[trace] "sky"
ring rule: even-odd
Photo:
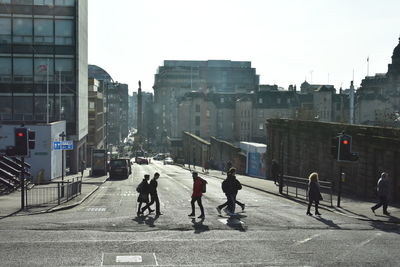
[[[299,87],[304,80],[314,84],[333,84],[337,90],[341,87],[348,88],[354,75],[354,83],[357,88],[367,74],[369,57],[369,75],[386,72],[394,49],[399,42],[400,32],[400,0],[225,0],[89,0],[89,64],[98,65],[107,71],[115,81],[128,84],[130,92],[136,92],[141,79],[143,91],[153,92],[154,75],[164,60],[217,60],[250,61],[260,77],[260,84],[276,84],[286,89],[291,83]]]

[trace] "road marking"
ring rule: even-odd
[[[236,218],[226,218],[222,219],[219,219],[217,220],[224,224],[229,225],[227,224],[232,225],[239,224],[243,224],[245,223],[240,220]]]
[[[137,263],[142,262],[142,256],[138,255],[135,255],[131,256],[116,256],[116,262],[119,263]]]
[[[155,253],[153,253],[154,258],[155,260],[156,266],[159,266]]]
[[[317,234],[313,235],[310,237],[300,241],[297,242],[293,245],[300,245],[305,243],[313,239],[314,238],[318,237],[319,235],[320,237],[320,234]]]
[[[104,207],[89,207],[91,208],[87,208],[86,211],[93,212],[105,212],[106,210],[106,208]]]

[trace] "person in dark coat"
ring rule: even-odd
[[[383,214],[387,215],[391,215],[390,214],[387,210],[388,204],[389,188],[389,184],[388,175],[386,172],[382,172],[377,184],[377,191],[379,199],[379,201],[375,206],[371,207],[372,212],[375,213],[375,210],[382,206],[383,206]]]
[[[312,215],[310,211],[313,201],[315,204],[315,215],[322,215],[318,212],[318,208],[319,202],[322,198],[320,191],[320,187],[319,182],[318,173],[314,172],[312,173],[311,173],[309,177],[308,194],[309,202],[306,214],[312,216]]]
[[[222,183],[222,189],[225,194],[227,198],[227,202],[217,207],[217,211],[220,213],[222,208],[227,205],[228,206],[226,210],[225,210],[228,215],[232,216],[236,215],[235,212],[235,203],[239,204],[242,208],[242,210],[244,210],[245,204],[242,203],[236,200],[236,198],[238,191],[242,189],[242,185],[241,184],[236,178],[235,173],[236,175],[236,170],[235,168],[231,168],[228,172],[227,177]]]
[[[193,203],[197,202],[199,206],[201,213],[201,215],[197,218],[203,219],[205,218],[204,209],[202,203],[202,186],[203,182],[206,183],[207,183],[205,180],[200,177],[199,177],[197,172],[193,172],[192,174],[193,180],[193,191],[192,195],[191,204],[192,211],[188,216],[194,217],[195,215],[195,204]]]
[[[142,204],[145,203],[147,207],[149,201],[150,185],[149,187],[148,181],[150,177],[150,175],[146,175],[148,174],[144,175],[144,179],[142,181],[138,186],[137,190],[139,191],[139,195],[137,199],[137,201],[139,204],[137,211],[137,216],[143,215],[143,212],[141,208]],[[148,207],[149,213],[153,212],[155,210],[151,210],[150,207]]]
[[[277,161],[274,159],[275,160],[272,160],[271,170],[271,174],[273,181],[274,179],[274,181],[275,186],[279,181],[280,168]]]
[[[158,184],[157,180],[160,176],[160,175],[157,171],[154,175],[153,179],[150,181],[149,186],[151,200],[149,204],[142,208],[141,213],[142,213],[147,209],[149,209],[149,213],[150,212],[154,211],[150,209],[150,206],[155,203],[156,203],[156,215],[158,216],[163,214],[160,211],[160,204],[158,196],[157,189]]]

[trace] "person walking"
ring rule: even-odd
[[[280,169],[278,162],[274,159],[272,160],[271,171],[271,175],[275,185],[278,183],[279,183],[279,179]]]
[[[387,210],[388,205],[389,185],[388,175],[386,172],[382,172],[380,178],[377,183],[377,193],[379,198],[379,202],[374,206],[370,208],[375,215],[375,210],[382,206],[383,206],[383,214],[387,215],[391,215],[390,214]]]
[[[81,160],[80,165],[81,177],[83,178],[84,171],[86,168],[86,164],[85,160]]]
[[[203,183],[207,183],[205,180],[200,177],[199,177],[197,172],[193,172],[192,174],[193,180],[193,190],[191,198],[191,205],[192,211],[188,216],[194,217],[195,215],[195,203],[196,201],[201,211],[201,215],[197,218],[205,219],[204,209],[202,203],[202,189]]]
[[[150,177],[150,175],[146,174],[145,176],[144,174],[144,178],[142,181],[137,187],[136,189],[139,194],[137,201],[139,204],[137,211],[137,216],[143,215],[144,210],[141,209],[142,204],[145,203],[147,207],[149,201],[150,185],[149,187],[148,181]],[[148,207],[149,213],[153,212],[155,210],[151,210],[150,207]]]
[[[228,172],[227,177],[222,184],[222,189],[225,194],[227,198],[227,201],[216,208],[219,214],[221,214],[221,210],[226,206],[228,206],[227,213],[232,216],[233,215],[237,215],[234,213],[235,207],[234,209],[235,204],[238,204],[242,209],[243,212],[245,208],[245,204],[238,201],[236,198],[238,192],[242,187],[241,183],[237,180],[235,174],[236,174],[236,170],[235,168],[231,168]],[[232,203],[233,200],[233,205]]]
[[[163,214],[160,211],[160,204],[157,191],[158,182],[157,181],[160,176],[161,175],[157,172],[156,172],[153,177],[149,184],[149,189],[151,200],[146,206],[142,208],[141,213],[143,213],[147,208],[151,212],[150,206],[155,203],[156,205],[156,215],[158,216]]]
[[[312,216],[312,215],[310,211],[313,201],[315,204],[315,215],[321,215],[318,210],[319,201],[322,200],[322,196],[320,192],[319,178],[317,172],[312,172],[309,177],[308,194],[309,202],[306,215]]]

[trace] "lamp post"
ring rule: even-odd
[[[64,149],[61,149],[62,157],[62,187],[61,196],[64,196]],[[65,132],[64,131],[59,135],[62,139],[62,141],[64,141],[66,136]]]

